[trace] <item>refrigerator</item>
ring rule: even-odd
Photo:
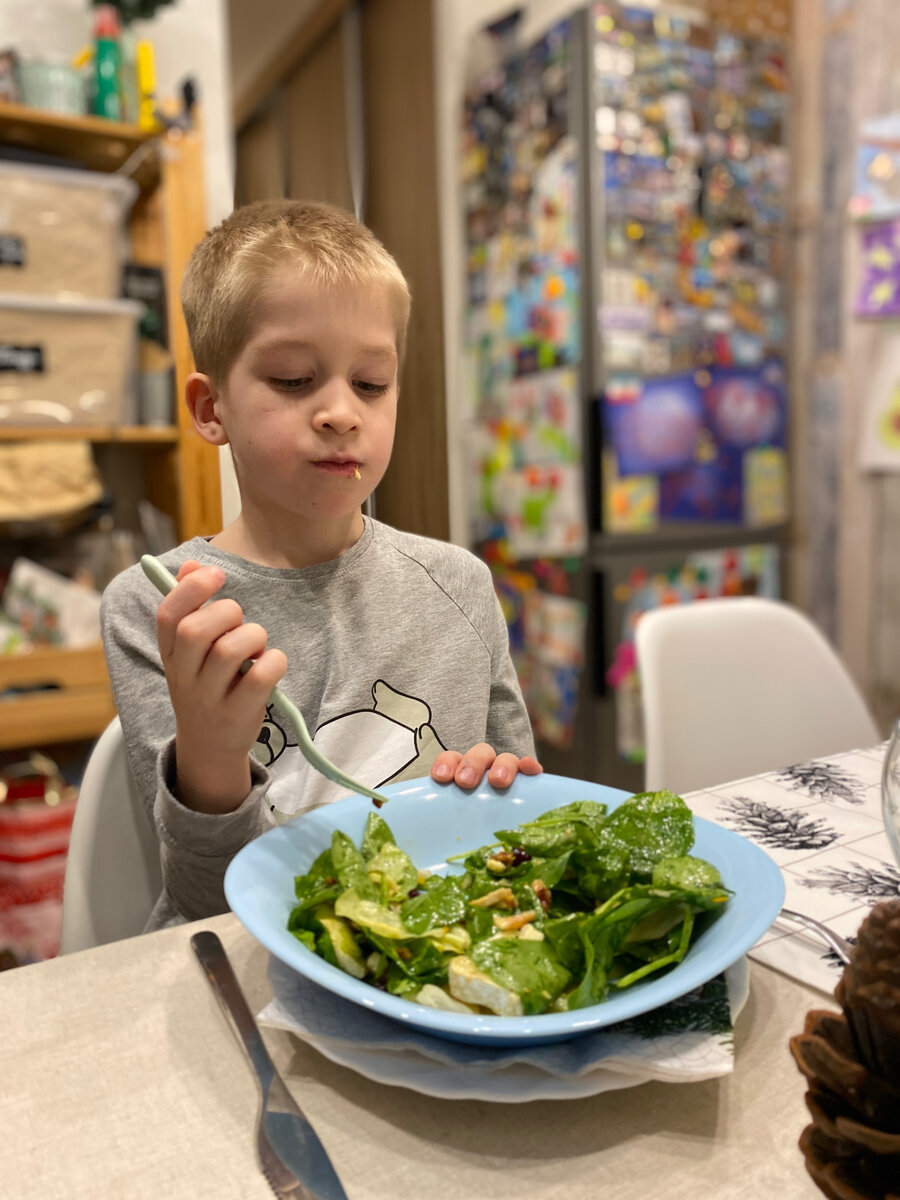
[[[523,45],[516,14],[482,30],[470,47],[460,145],[460,187],[465,254],[463,422],[472,483],[469,498],[471,544],[491,567],[542,761],[548,770],[637,790],[642,786],[643,739],[633,631],[642,613],[661,604],[695,602],[714,595],[781,595],[789,516],[787,258],[789,84],[783,43],[734,35],[680,10],[599,3],[586,6]]]

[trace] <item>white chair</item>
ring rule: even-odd
[[[126,756],[121,725],[116,717],[101,735],[91,753],[80,789],[73,823],[65,873],[60,954],[65,954],[140,934],[163,887],[157,836],[138,796]]]
[[[707,600],[650,611],[642,616],[636,627],[636,653],[642,688],[646,752],[645,785],[649,791],[664,788],[683,793],[879,742],[882,738],[853,680],[819,629],[798,610],[782,602],[748,597]]]

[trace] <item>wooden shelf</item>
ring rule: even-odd
[[[128,216],[129,256],[134,263],[163,269],[169,322],[169,348],[175,364],[175,394],[181,397],[194,364],[179,299],[179,284],[193,247],[202,239],[206,228],[203,145],[199,111],[194,113],[194,127],[150,133],[137,127],[92,116],[74,117],[0,102],[0,146],[44,155],[71,166],[103,172],[126,170],[143,191]],[[220,530],[222,522],[218,449],[197,436],[184,405],[179,405],[173,426],[94,426],[65,427],[0,424],[0,443],[81,439],[99,446],[132,447],[129,453],[96,453],[108,488],[123,499],[123,509],[133,523],[135,500],[144,498],[174,521],[179,541]],[[0,658],[0,713],[0,749],[95,739],[116,713],[101,647],[86,651],[38,650],[26,655]]]
[[[147,152],[131,175],[146,192],[158,184],[160,175],[159,157],[154,144],[159,135],[132,125],[93,116],[70,116],[0,101],[0,142],[25,149],[68,159],[88,169],[109,172],[118,171],[139,148],[147,146]]]
[[[178,441],[179,433],[177,426],[82,426],[78,427],[64,426],[55,427],[37,426],[5,426],[0,423],[0,441],[53,440],[84,440],[95,443],[173,444]]]
[[[116,713],[101,645],[83,649],[40,648],[25,654],[0,657],[0,694],[10,688],[49,686],[47,691],[24,692],[0,698],[0,750],[70,741],[93,739],[99,735]]]

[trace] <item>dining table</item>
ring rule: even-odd
[[[399,1197],[572,1200],[693,1200],[706,1194],[729,1200],[813,1200],[821,1195],[807,1173],[797,1140],[808,1121],[805,1084],[788,1047],[810,1008],[838,1008],[832,992],[841,970],[812,934],[785,926],[772,930],[750,954],[749,996],[734,1026],[734,1068],[718,1078],[686,1083],[651,1082],[577,1098],[501,1103],[476,1098],[448,1099],[381,1082],[331,1060],[286,1029],[263,1026],[263,1038],[286,1084],[319,1135],[351,1200],[395,1200]],[[219,935],[254,1014],[270,1002],[269,952],[229,912],[0,973],[0,1195],[15,1200],[68,1200],[74,1198],[264,1200],[272,1194],[259,1168],[254,1140],[258,1098],[254,1075],[190,947],[191,934],[206,928]],[[686,797],[696,814],[730,825],[767,849],[786,875],[789,907],[801,910],[816,890],[803,879],[821,875],[822,912],[850,933],[876,898],[834,889],[834,870],[891,864],[879,840],[876,792],[883,747],[873,748],[728,784]]]

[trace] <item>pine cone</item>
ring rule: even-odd
[[[790,1039],[790,1047],[801,1072],[809,1079],[806,1101],[814,1122],[801,1134],[800,1145],[810,1175],[829,1200],[900,1200],[900,899],[878,904],[859,927],[858,939],[835,993],[844,1013],[815,1010],[808,1012],[803,1033]]]
[[[895,1081],[900,1087],[900,899],[876,905],[861,926],[859,943],[834,993],[847,1018],[860,1061],[871,1071],[884,1079]]]

